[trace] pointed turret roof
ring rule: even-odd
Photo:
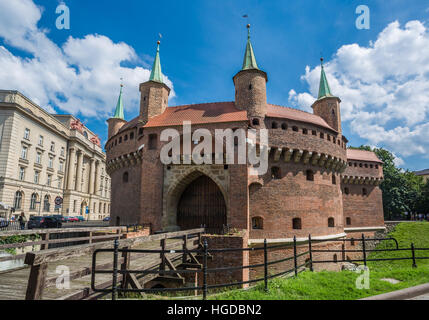
[[[259,70],[254,53],[252,45],[250,39],[250,24],[247,25],[248,31],[248,39],[247,41],[242,70],[257,69]]]
[[[319,89],[318,99],[325,97],[333,97],[333,95],[331,93],[330,89],[326,76],[324,69],[323,62],[323,58],[321,58],[321,75]]]
[[[121,82],[120,88],[120,92],[117,103],[115,113],[113,117],[114,118],[118,118],[124,120],[124,110],[123,106],[122,91],[123,85]]]
[[[163,83],[162,78],[161,64],[160,62],[159,49],[160,41],[158,41],[157,44],[157,50],[155,58],[151,72],[150,76],[149,81],[153,81],[161,83]]]

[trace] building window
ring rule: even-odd
[[[128,139],[128,135],[125,135],[124,137],[124,141],[127,141]]]
[[[333,217],[329,217],[331,218],[328,218],[328,227],[335,227],[335,221]]]
[[[138,135],[142,135],[143,133],[143,128],[139,128]]]
[[[119,137],[119,143],[118,141],[119,144],[122,143],[122,137]]]
[[[314,181],[314,174],[312,170],[307,170],[306,173],[306,177],[307,181]]]
[[[43,210],[45,212],[49,212],[50,210],[50,199],[49,195],[45,195],[44,199],[44,203]]]
[[[263,218],[259,217],[253,217],[252,220],[252,229],[256,229],[261,230],[263,229]]]
[[[39,152],[37,152],[36,155],[36,162],[37,164],[41,164],[41,160],[42,154]]]
[[[29,140],[30,136],[30,131],[27,127],[24,132],[24,139]]]
[[[134,139],[134,132],[131,132],[130,135],[130,140]]]
[[[27,159],[28,148],[25,146],[23,146],[21,152],[21,158],[23,159]]]
[[[304,128],[303,131],[302,129],[303,134],[307,135],[308,134],[308,130]]]
[[[324,139],[324,133],[321,132],[320,134],[320,138],[323,139]]]
[[[255,118],[252,120],[252,125],[255,126],[259,126],[260,122],[259,123],[259,119]]]
[[[271,175],[272,179],[281,179],[281,171],[279,167],[272,167],[271,170]]]
[[[62,177],[58,178],[58,188],[61,189],[62,187],[62,178],[60,178]]]
[[[44,140],[43,136],[42,137],[40,134],[39,139],[38,145],[40,146],[43,146],[43,140]]]
[[[39,183],[39,179],[40,173],[39,171],[35,171],[34,174],[34,183],[37,184]]]
[[[286,123],[282,123],[281,128],[283,130],[287,130],[287,124]]]
[[[20,167],[19,172],[19,180],[24,181],[25,177],[25,169],[24,167]]]
[[[292,221],[293,229],[302,229],[302,225],[301,220],[300,218],[294,218]]]
[[[365,188],[362,189],[362,193],[365,197],[367,194],[367,189]]]
[[[149,137],[148,148],[149,150],[153,150],[157,148],[157,134],[150,134]]]
[[[23,196],[23,193],[21,191],[17,191],[15,194],[14,203],[14,208],[17,209],[21,209],[22,200]]]
[[[352,218],[348,217],[346,219],[346,225],[351,225],[351,219]]]
[[[73,212],[76,212],[77,200],[74,200],[73,203]]]
[[[85,130],[83,134],[86,139],[88,139],[88,134]]]
[[[124,172],[123,175],[123,182],[126,183],[127,183],[129,179],[129,175],[128,172]]]
[[[53,158],[51,157],[49,157],[48,167],[51,168],[53,168]]]
[[[347,187],[344,188],[344,192],[347,196],[349,193],[349,188]]]
[[[293,126],[292,129],[293,131],[298,132],[298,127],[297,126]]]
[[[30,206],[30,210],[35,210],[36,208],[37,196],[39,196],[35,193],[34,192],[31,196]]]
[[[65,148],[63,147],[61,147],[61,150],[60,155],[63,156],[65,155]]]
[[[99,209],[98,213],[101,213],[102,211],[102,204],[100,201],[99,205]]]
[[[47,175],[47,186],[51,186],[52,180],[52,175]]]
[[[332,174],[332,184],[334,184],[335,186],[336,182],[336,178],[334,174]]]
[[[65,162],[61,161],[59,163],[59,171],[62,172],[63,172],[64,167],[64,163]]]
[[[55,151],[55,142],[51,142],[50,151],[53,152]]]
[[[277,122],[272,122],[272,129],[278,129],[278,125]]]
[[[317,132],[314,130],[312,130],[312,135],[315,136],[317,135]]]

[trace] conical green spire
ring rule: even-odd
[[[159,49],[160,41],[158,41],[157,46],[157,51],[153,66],[149,80],[149,81],[153,81],[163,83],[162,78],[161,66],[159,54]]]
[[[252,45],[250,39],[250,24],[247,25],[248,31],[248,39],[247,41],[242,70],[257,69],[259,69],[257,64]]]
[[[330,89],[326,76],[324,69],[323,62],[323,58],[321,58],[321,75],[319,89],[318,99],[325,97],[332,97],[333,95],[331,93]]]
[[[124,120],[124,111],[123,107],[122,92],[123,84],[121,84],[120,89],[120,95],[119,95],[116,107],[115,113],[113,117],[114,118],[118,118]]]

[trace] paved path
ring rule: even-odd
[[[409,299],[407,300],[429,300],[429,293],[425,294]]]

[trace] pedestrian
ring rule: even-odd
[[[20,229],[23,230],[25,229],[25,227],[27,220],[25,216],[25,213],[23,212],[21,212],[21,214],[18,219],[20,225]]]

